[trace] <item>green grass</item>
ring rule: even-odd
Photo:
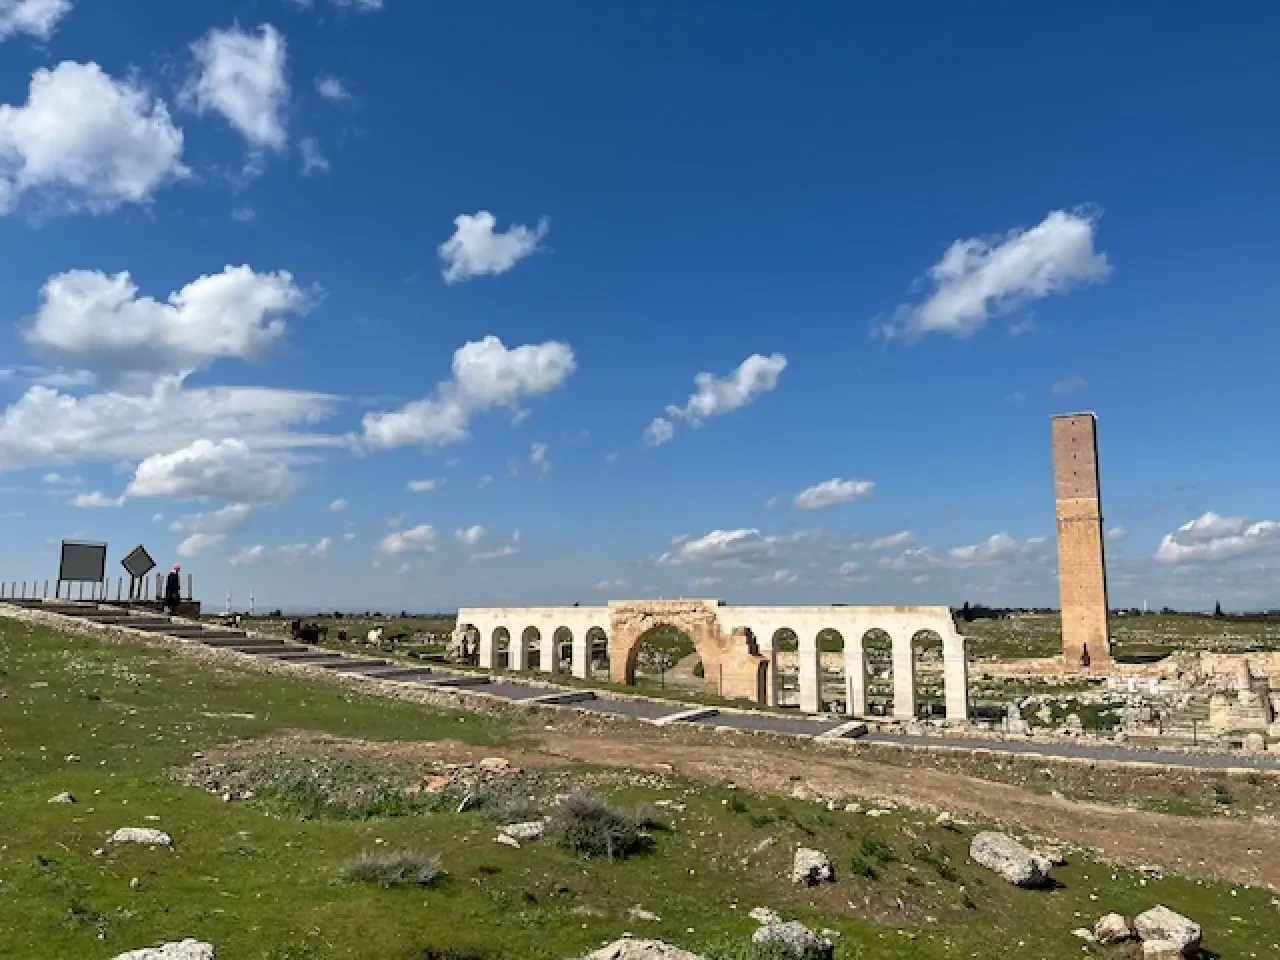
[[[759,797],[646,772],[531,768],[511,791],[550,804],[580,784],[625,811],[663,799],[668,829],[651,830],[651,845],[624,860],[582,856],[547,839],[516,850],[492,842],[497,828],[481,809],[457,815],[452,805],[369,806],[351,802],[352,786],[365,780],[371,792],[418,775],[417,761],[381,761],[376,769],[342,757],[281,756],[277,786],[246,802],[231,802],[175,778],[173,771],[209,762],[191,754],[293,728],[369,740],[459,740],[494,750],[518,742],[528,732],[515,722],[353,694],[337,685],[201,665],[153,648],[107,645],[0,621],[0,958],[101,960],[150,943],[192,936],[214,942],[223,958],[378,958],[394,960],[554,960],[581,955],[626,931],[662,938],[721,960],[749,957],[750,907],[765,904],[809,924],[839,930],[838,959],[992,960],[1017,953],[1053,960],[1080,957],[1080,944],[1068,931],[1109,909],[1131,914],[1160,901],[1204,924],[1211,947],[1225,957],[1275,956],[1280,917],[1264,892],[1172,878],[1140,885],[1132,873],[1080,860],[1058,871],[1061,887],[1041,894],[1015,890],[967,862],[967,833],[941,829],[906,812],[871,820],[798,800]],[[827,850],[837,867],[838,883],[802,891],[787,881],[791,852],[799,844]],[[173,851],[109,846],[105,836],[124,825],[159,827],[174,836]],[[413,870],[437,855],[441,871],[424,887]],[[876,858],[874,879],[847,869],[857,855]],[[627,914],[635,904],[659,914],[661,922],[636,921]],[[75,805],[48,804],[48,798],[66,789],[78,797]],[[297,774],[310,759],[316,776]]]

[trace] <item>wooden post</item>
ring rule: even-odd
[[[47,599],[48,595],[48,589],[49,581],[46,579],[44,582],[42,594],[42,599]]]

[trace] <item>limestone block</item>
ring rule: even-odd
[[[1202,934],[1200,926],[1189,919],[1162,905],[1157,906],[1137,916],[1134,922],[1134,928],[1142,941],[1168,941],[1174,943],[1181,952],[1200,943]]]
[[[1045,885],[1051,878],[1052,863],[1005,834],[988,831],[977,834],[971,843],[970,856],[977,863],[997,873],[1010,883],[1024,887],[1036,887]]]

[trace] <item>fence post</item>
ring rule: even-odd
[[[187,578],[187,600],[189,601],[193,600],[193,575],[189,572]]]
[[[49,581],[46,579],[44,582],[41,598],[46,600],[48,596],[48,589]]]

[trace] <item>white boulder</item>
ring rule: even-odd
[[[129,843],[153,846],[172,847],[172,838],[167,833],[153,828],[123,827],[114,832],[110,838],[110,842],[118,844]]]
[[[625,938],[616,941],[586,956],[581,960],[707,960],[707,958],[657,940],[645,940]]]
[[[1045,885],[1051,878],[1052,864],[1045,858],[1019,843],[1007,834],[988,831],[976,834],[971,844],[970,856],[977,863],[997,873],[1007,881],[1020,887],[1037,887]]]
[[[1189,919],[1162,905],[1157,906],[1137,916],[1134,921],[1134,928],[1139,938],[1145,942],[1169,942],[1175,944],[1179,951],[1185,953],[1188,949],[1199,945],[1202,935],[1201,927]]]
[[[1105,945],[1111,945],[1127,941],[1133,936],[1133,932],[1126,919],[1121,914],[1111,913],[1103,916],[1095,924],[1093,932],[1098,943]]]
[[[758,923],[763,925],[781,923],[782,919],[780,915],[772,909],[767,907],[754,907],[748,914],[749,918],[754,920]]]
[[[546,821],[539,820],[506,825],[500,828],[500,833],[520,843],[538,840],[543,836],[547,826]]]
[[[214,947],[210,944],[188,938],[178,942],[169,942],[156,947],[143,948],[117,955],[113,960],[215,960],[216,954]]]
[[[820,851],[802,847],[797,849],[794,855],[791,879],[793,883],[802,883],[808,886],[814,886],[826,882],[834,882],[835,877],[833,865],[828,855]]]
[[[782,923],[772,923],[761,927],[753,934],[752,942],[759,945],[773,947],[775,952],[780,953],[795,960],[831,960],[834,954],[834,947],[829,939],[811,930],[796,920]]]

